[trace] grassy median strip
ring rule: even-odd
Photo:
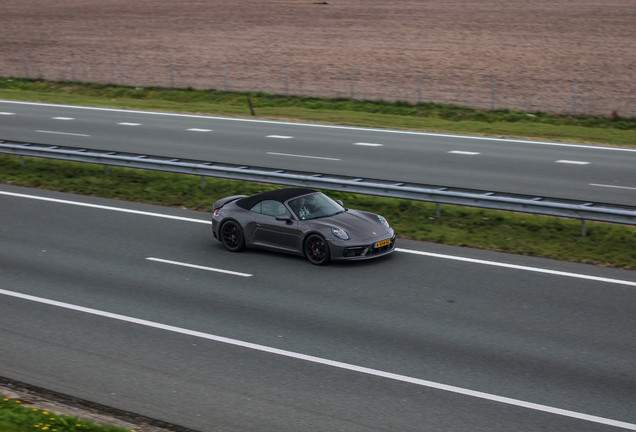
[[[0,396],[0,431],[5,432],[31,432],[35,431],[58,432],[130,432],[130,430],[125,428],[112,426],[98,425],[86,420],[79,419],[73,416],[59,415],[40,409],[23,406],[20,401],[7,399]]]
[[[432,102],[413,104],[405,101],[363,100],[276,95],[259,92],[250,92],[257,118],[279,119],[370,127],[422,130],[428,131],[526,138],[573,142],[597,143],[636,147],[636,117],[622,117],[615,112],[602,116],[558,114],[541,111],[523,112],[507,109],[492,110]],[[0,99],[4,99],[78,105],[165,111],[247,117],[251,116],[247,101],[247,92],[187,88],[173,89],[162,87],[137,87],[112,84],[59,81],[0,77]]]
[[[346,207],[370,211],[385,216],[400,237],[489,250],[630,269],[636,269],[636,227],[603,223],[587,222],[587,237],[581,237],[581,222],[577,220],[443,205],[440,218],[435,218],[435,205],[431,203],[336,192],[326,192],[334,198],[343,200]],[[207,211],[211,211],[213,203],[219,198],[239,194],[248,195],[279,187],[272,185],[213,178],[207,178],[205,190],[200,188],[200,178],[194,176],[116,167],[110,167],[109,175],[105,176],[103,166],[26,157],[23,167],[18,156],[0,155],[0,183],[117,199]]]

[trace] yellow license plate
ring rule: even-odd
[[[379,248],[390,244],[391,240],[392,239],[387,239],[382,241],[374,243],[374,248]]]

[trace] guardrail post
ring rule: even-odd
[[[205,189],[206,182],[206,178],[205,176],[201,176],[201,182],[200,187],[202,190]]]
[[[586,221],[587,220],[583,219],[580,221],[582,222],[581,229],[581,235],[582,237],[586,237],[587,233],[586,228]]]
[[[439,203],[436,203],[436,211],[435,216],[436,218],[440,218],[441,216],[441,207]]]
[[[20,156],[20,165],[23,166],[24,166],[24,156]]]
[[[104,165],[104,173],[107,178],[109,175],[109,165]]]

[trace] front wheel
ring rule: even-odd
[[[329,247],[327,243],[324,238],[316,234],[313,234],[308,237],[305,243],[305,254],[310,262],[316,265],[323,265],[327,264],[330,260],[330,254]]]
[[[243,233],[241,228],[239,224],[233,221],[228,221],[221,226],[220,233],[221,240],[223,244],[229,251],[234,252],[238,252],[244,249],[245,243]]]

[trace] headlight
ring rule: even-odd
[[[379,220],[381,224],[382,223],[387,229],[390,228],[388,221],[382,216],[378,215],[377,216]]]
[[[336,228],[334,227],[331,229],[333,234],[337,237],[343,240],[345,240],[349,239],[349,237],[348,233],[344,230],[340,228]]]

